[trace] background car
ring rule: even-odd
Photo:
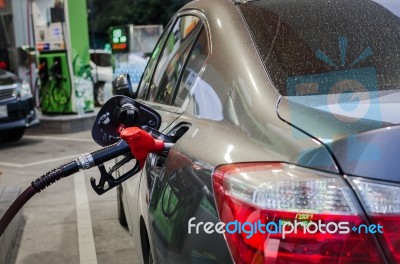
[[[27,82],[23,81],[14,74],[4,70],[0,70],[0,140],[5,141],[17,141],[23,136],[25,129],[34,126],[39,125],[39,121],[36,114],[30,85]]]
[[[105,101],[104,96],[105,90],[105,85],[109,85],[111,89],[111,83],[113,78],[112,57],[111,51],[99,49],[89,49],[90,56],[90,60],[91,74],[93,80],[94,86],[95,105],[103,105]]]
[[[262,0],[258,1],[200,0],[188,4],[177,13],[166,28],[151,56],[139,86],[136,99],[157,110],[163,118],[162,131],[172,137],[175,144],[167,156],[150,155],[142,172],[126,182],[118,189],[120,222],[127,225],[137,244],[142,263],[400,263],[400,257],[400,178],[398,161],[400,145],[399,109],[400,59],[400,4],[384,1],[338,0],[322,1]],[[300,221],[307,223],[347,223],[343,234],[333,229],[283,236],[278,232],[261,232],[248,236],[250,225],[245,231],[220,234],[209,228],[220,222],[276,223]],[[369,225],[383,226],[384,233],[368,230]],[[125,167],[116,173],[121,175],[131,168]]]

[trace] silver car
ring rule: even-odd
[[[120,222],[127,225],[136,242],[141,263],[400,263],[400,164],[399,160],[400,138],[400,5],[397,1],[369,0],[263,0],[256,1],[200,0],[187,4],[173,18],[158,42],[144,73],[135,98],[158,111],[162,118],[161,131],[171,137],[175,143],[168,156],[150,155],[142,172],[126,182],[118,189]],[[118,174],[124,174],[130,168],[124,167]]]

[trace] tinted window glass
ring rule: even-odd
[[[97,66],[104,67],[111,67],[112,65],[111,58],[111,54],[109,53],[90,53],[90,57],[91,61],[93,61]]]
[[[178,107],[182,106],[182,105],[191,89],[201,70],[207,58],[208,54],[208,46],[206,30],[203,28],[191,52],[185,69],[182,75],[179,87],[176,92],[175,97],[173,104]]]
[[[137,98],[145,100],[147,96],[149,88],[150,82],[154,68],[155,68],[159,55],[163,47],[163,45],[170,29],[170,27],[167,27],[167,28],[163,33],[152,54],[144,72],[138,88],[138,93]]]
[[[3,77],[0,76],[0,85],[12,85],[16,83],[16,80],[12,77],[9,76]]]
[[[151,85],[148,100],[164,104],[170,104],[172,100],[176,86],[177,86],[181,72],[183,68],[187,57],[202,25],[200,20],[196,17],[190,16],[185,16],[178,19],[167,38],[165,46],[158,63]]]
[[[303,95],[388,90],[399,89],[400,75],[400,2],[379,0],[333,0],[329,1],[315,0],[296,1],[292,0],[263,0],[238,6],[248,25],[263,62],[275,86],[282,95]]]

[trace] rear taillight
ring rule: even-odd
[[[282,163],[240,163],[220,166],[215,170],[213,180],[216,203],[220,219],[227,224],[234,222],[244,224],[244,232],[224,232],[232,257],[236,264],[243,263],[383,263],[374,234],[363,232],[359,233],[359,226],[366,223],[353,192],[341,177]],[[300,223],[297,227],[297,233],[286,233],[284,238],[281,230],[273,229],[289,222],[293,224]],[[269,232],[259,232],[256,227],[260,223],[264,225],[269,224]],[[290,231],[291,226],[286,226],[285,231]]]
[[[400,185],[391,185],[379,183],[364,179],[352,178],[351,182],[352,182],[358,195],[371,219],[377,224],[382,225],[384,231],[381,237],[383,246],[388,255],[392,258],[391,262],[400,263]]]
[[[0,61],[0,69],[4,69],[5,71],[8,67],[8,64],[4,61]]]

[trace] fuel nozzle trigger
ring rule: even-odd
[[[114,178],[112,175],[113,173],[125,164],[132,160],[133,158],[132,154],[128,154],[121,160],[114,165],[108,172],[105,168],[104,164],[99,164],[98,167],[100,174],[100,179],[98,184],[96,184],[96,179],[92,177],[90,180],[91,181],[91,185],[94,191],[99,195],[101,195],[106,192],[128,179],[140,171],[140,167],[137,162],[134,167],[130,170],[118,178]]]
[[[92,187],[96,193],[100,195],[120,184],[140,171],[143,167],[146,159],[149,153],[165,153],[174,145],[171,143],[166,143],[160,139],[156,139],[148,132],[138,127],[130,127],[122,130],[120,133],[121,138],[129,145],[130,151],[131,152],[117,163],[107,172],[103,163],[99,164],[98,166],[100,173],[100,180],[98,184],[96,184],[96,179],[92,177],[91,182]],[[133,168],[118,178],[114,178],[111,174],[134,158],[137,162]]]

